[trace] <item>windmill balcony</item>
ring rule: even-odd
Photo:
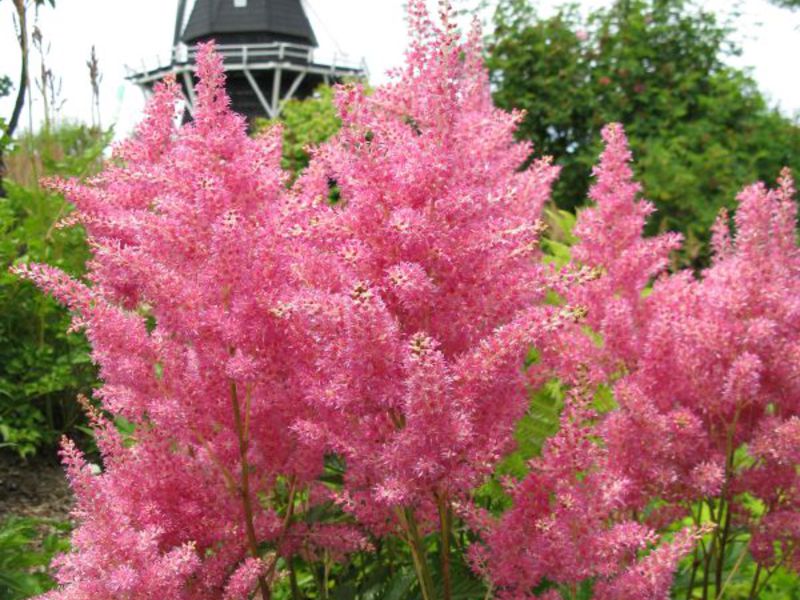
[[[335,83],[351,78],[365,78],[367,70],[364,61],[356,62],[342,55],[334,55],[320,59],[314,47],[284,42],[272,42],[261,44],[222,44],[215,46],[223,59],[228,81],[227,89],[234,109],[252,119],[258,117],[276,118],[280,116],[284,103],[293,98],[310,96],[318,85]],[[142,67],[138,72],[129,72],[128,79],[150,94],[154,83],[173,73],[183,88],[188,114],[193,113],[194,97],[194,76],[198,46],[180,44],[172,51],[171,62],[161,62],[153,68]]]
[[[260,68],[264,63],[285,62],[305,64],[312,64],[314,60],[314,48],[297,44],[274,42],[262,44],[225,44],[216,46],[218,53],[222,56],[226,66],[242,65],[252,68]],[[185,52],[188,62],[194,62],[197,54],[197,45],[186,48]]]
[[[337,53],[325,55],[311,46],[281,42],[260,44],[218,44],[215,49],[222,55],[226,70],[262,70],[273,69],[279,66],[284,69],[308,71],[337,80],[344,76],[367,77],[367,66],[364,60],[357,61],[346,55]],[[150,64],[144,63],[138,71],[129,70],[128,79],[136,84],[148,86],[163,79],[166,75],[177,71],[194,70],[198,47],[181,44],[173,49],[171,60],[165,60],[155,57]]]

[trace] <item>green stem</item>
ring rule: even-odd
[[[693,555],[692,566],[689,582],[687,589],[686,600],[691,600],[694,586],[698,569],[701,562],[699,555],[699,548],[695,547]]]
[[[758,586],[753,597],[758,598],[760,594],[766,586],[773,575],[782,567],[788,556],[792,556],[794,553],[794,544],[789,544],[789,546],[785,549],[782,558],[771,569],[767,569],[767,576]]]
[[[754,576],[748,596],[748,600],[754,600],[756,597],[756,592],[758,588],[758,583],[761,573],[762,569],[762,565],[758,562]]]
[[[705,543],[701,537],[695,547],[693,555],[693,562],[689,586],[687,592],[686,600],[690,600],[693,596],[693,591],[695,584],[699,567],[704,561],[707,553]],[[697,507],[696,515],[694,510],[690,505],[689,510],[695,525],[698,530],[701,528],[703,505],[701,502]]]
[[[739,557],[736,562],[734,567],[729,574],[724,583],[718,589],[718,593],[715,600],[722,600],[724,591],[734,576],[738,571],[741,565],[744,558],[747,554],[747,547],[745,546],[742,550]]]
[[[302,600],[302,594],[299,587],[297,579],[296,571],[294,565],[294,561],[290,558],[288,562],[289,575],[290,583],[291,588],[292,600]]]
[[[424,545],[421,538],[413,509],[409,508],[398,509],[398,515],[407,535],[408,541],[412,554],[415,569],[422,594],[424,600],[435,600],[435,590],[432,578],[428,567]]]
[[[323,599],[327,600],[329,596],[330,578],[330,559],[326,550],[324,554],[323,573],[323,581],[324,585],[323,590]]]
[[[452,589],[450,567],[450,535],[452,524],[452,517],[448,501],[444,498],[437,497],[437,501],[440,523],[441,542],[440,555],[443,585],[443,600],[451,600],[452,596]]]
[[[709,600],[709,586],[711,583],[710,579],[712,567],[712,561],[717,552],[718,544],[718,540],[720,529],[719,517],[721,517],[722,510],[722,506],[719,507],[719,512],[715,512],[713,501],[709,500],[708,503],[711,520],[715,525],[714,531],[709,546],[707,554],[706,552],[703,568],[703,585],[702,600]]]
[[[722,509],[722,504],[724,501],[725,511],[725,521],[719,544],[719,553],[716,568],[715,580],[717,593],[719,594],[722,587],[722,579],[727,541],[730,534],[731,518],[731,512],[730,503],[723,500],[721,502],[721,511]]]
[[[253,510],[250,496],[248,454],[249,442],[245,432],[237,390],[236,381],[230,381],[230,397],[233,411],[235,431],[237,436],[241,467],[240,478],[240,495],[242,502],[245,519],[245,527],[248,545],[251,555],[255,558],[259,558],[258,543],[255,531]],[[270,600],[271,592],[264,576],[259,576],[258,581],[259,589],[263,600]]]
[[[314,579],[316,587],[317,593],[317,598],[324,598],[324,595],[328,592],[324,588],[323,577],[320,572],[321,567],[317,565],[313,565],[311,569]]]
[[[719,597],[722,589],[722,580],[726,547],[730,533],[731,521],[731,509],[729,497],[729,487],[734,475],[735,451],[734,442],[736,429],[742,408],[738,405],[733,420],[727,431],[725,475],[720,497],[720,502],[717,526],[722,526],[721,535],[718,539],[718,550],[715,574],[715,590]],[[723,513],[725,516],[723,525]]]
[[[763,581],[759,585],[756,591],[755,598],[759,598],[761,593],[766,587],[768,583],[772,576],[777,571],[781,564],[777,564],[771,569],[767,569],[766,576]]]
[[[286,537],[294,515],[295,504],[297,489],[295,478],[292,476],[289,481],[289,489],[286,512],[284,518],[282,530],[275,544],[275,555],[265,576],[267,582],[271,586],[277,569],[277,565],[280,555],[280,551]]]

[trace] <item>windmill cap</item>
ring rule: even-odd
[[[187,24],[181,36],[182,41],[188,44],[193,44],[204,40],[215,39],[220,43],[255,43],[286,42],[318,47],[316,37],[300,0],[197,0]]]

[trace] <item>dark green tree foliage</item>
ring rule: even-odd
[[[782,8],[787,8],[792,10],[800,8],[800,0],[771,0],[772,4],[773,4]]]
[[[70,320],[66,311],[49,298],[45,298],[30,284],[9,273],[9,267],[20,262],[45,262],[57,265],[73,275],[81,274],[88,254],[83,234],[78,228],[59,229],[56,224],[69,214],[70,208],[63,198],[45,191],[35,184],[35,175],[85,175],[95,170],[108,137],[81,126],[66,125],[55,131],[17,140],[16,148],[8,158],[12,178],[5,181],[7,197],[0,199],[0,447],[9,448],[23,456],[33,454],[41,446],[54,445],[62,433],[73,429],[81,421],[76,399],[79,394],[89,394],[97,375],[89,357],[88,345],[82,334],[67,334]],[[26,187],[17,182],[34,176],[34,184]]]
[[[554,197],[559,206],[573,210],[586,196],[593,162],[599,150],[599,131],[605,123],[616,121],[624,123],[637,159],[637,170],[647,195],[659,209],[653,229],[679,229],[688,236],[688,258],[703,257],[702,243],[721,206],[730,206],[742,185],[759,179],[772,180],[783,165],[800,169],[800,127],[770,106],[747,73],[726,65],[725,57],[738,51],[730,41],[730,30],[719,23],[714,15],[682,0],[619,0],[610,8],[594,12],[585,21],[574,6],[563,7],[554,17],[541,18],[527,0],[500,0],[488,61],[496,91],[496,103],[505,108],[519,108],[528,112],[519,134],[533,141],[539,154],[552,154],[563,169]]]

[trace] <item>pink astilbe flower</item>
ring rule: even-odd
[[[202,600],[268,598],[281,556],[328,562],[373,549],[367,537],[398,533],[410,544],[424,597],[434,597],[423,536],[438,528],[444,595],[449,594],[448,549],[455,515],[484,536],[471,558],[502,598],[547,597],[591,585],[598,599],[665,600],[677,563],[707,529],[664,532],[705,502],[717,526],[713,559],[721,561],[735,534],[750,533],[752,555],[763,565],[800,568],[800,270],[793,182],[784,172],[775,191],[753,185],[740,194],[734,234],[724,213],[714,227],[714,263],[700,274],[665,274],[679,236],[642,237],[651,205],[640,199],[622,126],[608,125],[589,207],[578,216],[573,263],[560,274],[541,260],[539,217],[558,170],[547,158],[525,165],[532,148],[513,139],[521,115],[493,108],[477,28],[462,42],[445,7],[436,26],[420,0],[411,0],[409,11],[414,39],[404,67],[372,95],[356,84],[339,87],[336,98],[343,129],[314,152],[308,170],[291,186],[280,166],[280,131],[249,138],[244,120],[229,110],[221,60],[208,45],[200,49],[193,123],[176,126],[177,83],[160,84],[136,137],[120,146],[102,174],[85,182],[51,181],[76,207],[94,253],[84,282],[41,264],[16,269],[71,309],[75,328],[86,329],[103,383],[89,416],[104,463],[98,475],[70,441],[61,450],[76,499],[73,552],[57,559],[59,588],[49,600],[108,598]],[[558,431],[521,481],[508,484],[514,506],[497,520],[473,507],[473,492],[512,446],[514,427],[528,406],[531,385],[554,374],[572,387]],[[613,391],[613,408],[600,412],[591,395],[600,383]],[[344,464],[343,485],[329,487],[322,476],[326,464]],[[749,514],[740,498],[746,494],[760,501],[764,514]],[[332,522],[311,518],[316,509],[349,513]],[[531,347],[539,359],[525,371]],[[134,424],[120,433],[115,418]]]
[[[650,282],[667,268],[670,252],[680,247],[681,235],[670,233],[651,238],[643,238],[647,217],[655,210],[650,202],[637,198],[642,188],[634,179],[630,164],[632,157],[621,124],[610,124],[601,132],[606,145],[594,172],[597,180],[588,193],[594,205],[581,211],[574,230],[579,242],[572,248],[574,260],[581,265],[594,269],[603,275],[583,285],[572,287],[568,297],[587,309],[587,325],[602,338],[602,350],[597,341],[585,335],[565,336],[559,355],[550,360],[562,363],[562,378],[573,379],[577,365],[584,367],[580,371],[582,377],[588,374],[593,381],[602,382],[614,376],[638,355],[641,342],[639,332],[647,323],[648,309],[640,297]]]
[[[627,380],[635,384],[660,415],[684,414],[679,424],[691,435],[648,436],[625,405],[603,435],[612,445],[623,437],[643,436],[657,450],[635,457],[627,451],[617,452],[617,464],[634,478],[637,486],[677,503],[715,496],[724,505],[735,504],[735,496],[746,492],[762,499],[768,507],[765,523],[773,512],[791,511],[799,519],[797,457],[784,452],[800,410],[800,320],[800,255],[796,243],[796,207],[789,173],[783,173],[779,189],[771,191],[761,184],[749,187],[739,197],[735,237],[725,233],[721,224],[717,229],[715,263],[696,279],[681,274],[657,285],[646,302],[653,307],[639,357],[630,365]],[[641,477],[642,469],[674,469],[675,481]],[[749,516],[734,510],[732,527],[750,527]],[[697,485],[697,474],[707,469],[714,464],[711,483]],[[758,459],[755,463],[737,458],[736,450],[745,446]],[[659,458],[654,455],[666,450],[669,443],[674,448]]]
[[[312,524],[298,523],[291,529],[287,543],[294,553],[309,562],[343,561],[350,555],[360,551],[375,551],[366,536],[347,524],[327,523],[318,523]]]
[[[250,557],[241,564],[230,578],[226,587],[224,596],[224,600],[248,600],[257,586],[258,578],[266,574],[268,567],[262,560]]]
[[[228,110],[221,59],[206,45],[198,55],[199,82],[193,122],[177,129],[174,124],[177,87],[173,81],[159,86],[135,138],[119,147],[104,173],[86,183],[54,182],[76,206],[94,252],[86,284],[74,281],[47,266],[23,266],[18,271],[67,304],[75,312],[77,325],[85,327],[104,383],[97,395],[106,410],[137,425],[132,439],[124,440],[95,418],[104,459],[104,473],[91,476],[78,452],[68,444],[64,452],[76,494],[79,526],[73,538],[74,552],[61,560],[58,575],[62,588],[51,597],[60,600],[92,598],[246,598],[257,584],[263,590],[276,566],[259,551],[262,543],[280,547],[287,532],[273,488],[279,477],[290,490],[301,490],[321,472],[325,447],[323,439],[307,434],[303,424],[321,417],[319,407],[307,403],[306,391],[318,376],[310,336],[315,307],[325,293],[314,291],[315,276],[325,271],[304,239],[293,235],[296,213],[286,190],[287,175],[280,170],[280,131],[249,139],[244,120]],[[304,308],[286,312],[288,305]]]
[[[341,342],[332,346],[325,372],[334,374],[315,395],[323,406],[337,408],[327,427],[330,442],[347,463],[346,486],[340,502],[379,532],[390,524],[394,509],[412,507],[429,516],[437,514],[435,504],[464,498],[509,447],[513,426],[527,406],[523,360],[530,346],[542,341],[560,317],[542,304],[549,275],[539,261],[540,214],[558,170],[547,160],[537,160],[526,170],[518,170],[532,151],[528,144],[514,142],[514,131],[522,115],[493,108],[476,28],[462,44],[445,8],[441,28],[433,23],[421,0],[410,3],[411,30],[414,37],[405,68],[394,73],[393,82],[368,95],[359,84],[339,88],[336,101],[343,124],[342,132],[315,152],[308,171],[297,181],[297,203],[306,207],[326,203],[332,183],[340,193],[339,203],[306,230],[310,240],[323,251],[340,256],[347,268],[343,292]]]
[[[692,549],[688,532],[672,542],[661,543],[660,536],[651,528],[639,522],[627,508],[635,491],[625,476],[616,472],[609,451],[595,439],[594,422],[598,416],[581,393],[572,394],[562,416],[560,431],[546,443],[541,456],[530,462],[530,474],[511,490],[512,506],[484,535],[486,547],[473,547],[473,561],[493,582],[498,591],[498,598],[534,598],[533,590],[546,581],[567,591],[586,581],[594,581],[596,598],[667,599],[678,560]],[[554,598],[562,597],[551,590]]]
[[[546,348],[558,327],[581,318],[581,310],[545,305],[550,273],[539,261],[540,214],[558,170],[544,159],[520,171],[532,148],[513,139],[520,116],[493,108],[477,30],[462,44],[446,8],[441,29],[434,26],[420,0],[409,7],[414,40],[406,64],[391,84],[368,96],[358,84],[341,88],[336,98],[343,123],[341,134],[315,152],[310,167],[290,191],[280,168],[279,131],[248,139],[244,121],[229,111],[221,61],[207,46],[199,53],[197,99],[191,124],[175,127],[176,83],[160,85],[135,138],[120,147],[104,173],[88,182],[53,182],[75,204],[94,251],[86,282],[73,281],[49,267],[25,266],[18,271],[67,304],[88,335],[104,382],[97,395],[105,411],[135,424],[135,434],[124,438],[96,416],[105,471],[91,477],[77,451],[65,450],[79,501],[75,551],[63,560],[56,600],[114,595],[118,589],[127,597],[214,598],[247,596],[256,586],[266,598],[280,554],[343,556],[368,546],[354,528],[321,524],[304,527],[292,512],[315,494],[326,454],[337,453],[346,463],[345,486],[332,499],[379,535],[403,525],[405,535],[448,520],[511,445],[513,428],[528,402],[524,359],[531,346]],[[169,587],[141,575],[162,562]],[[113,551],[117,532],[125,538],[126,552]],[[336,206],[328,202],[332,185],[341,195]]]
[[[635,563],[614,579],[598,582],[594,589],[594,600],[617,600],[623,598],[627,600],[669,600],[670,590],[678,561],[690,552],[697,541],[697,535],[684,530],[672,540],[663,544]]]
[[[755,473],[773,463],[763,442],[758,446],[761,460],[754,468],[732,463],[735,449],[753,444],[765,431],[793,421],[800,410],[800,363],[796,360],[800,343],[800,253],[796,242],[797,210],[790,173],[782,173],[778,189],[769,191],[762,183],[748,187],[739,196],[735,233],[731,236],[724,212],[714,229],[715,262],[696,278],[685,272],[656,280],[651,294],[643,294],[644,286],[665,266],[666,254],[673,243],[667,238],[641,239],[642,216],[631,229],[632,196],[629,175],[612,155],[629,157],[621,132],[612,125],[592,196],[599,205],[582,213],[575,230],[583,237],[575,252],[578,259],[603,268],[606,273],[596,281],[571,291],[570,301],[583,303],[589,310],[587,322],[603,341],[587,343],[586,363],[597,358],[614,367],[605,376],[618,380],[616,398],[620,408],[609,415],[598,428],[617,465],[639,491],[639,508],[652,496],[678,503],[722,495],[728,501],[732,493],[767,493],[753,488]],[[615,169],[623,174],[615,201],[613,182],[603,181]],[[590,293],[605,285],[606,292],[593,303]],[[605,213],[604,226],[597,226],[596,215]],[[608,314],[626,315],[622,321]]]
[[[790,568],[797,569],[800,477],[796,450],[800,401],[800,320],[800,252],[797,247],[794,187],[788,172],[783,173],[776,191],[757,184],[741,192],[732,236],[724,212],[714,230],[715,262],[696,277],[686,272],[660,276],[677,241],[673,236],[641,237],[649,206],[636,200],[638,190],[629,167],[630,153],[620,126],[611,124],[604,132],[606,145],[590,196],[597,204],[579,214],[575,230],[581,241],[573,248],[576,263],[599,270],[599,278],[565,291],[566,300],[587,307],[586,328],[565,330],[561,344],[542,357],[567,381],[610,384],[617,406],[594,419],[580,439],[592,440],[589,450],[567,452],[570,457],[586,456],[586,464],[564,467],[565,458],[550,445],[526,479],[512,489],[515,505],[487,534],[490,576],[513,596],[528,593],[544,578],[562,584],[600,577],[594,593],[600,598],[666,598],[676,561],[692,547],[694,532],[689,531],[626,568],[614,552],[605,556],[591,550],[619,526],[645,525],[655,533],[689,516],[693,506],[712,505],[718,542],[725,549],[734,534],[752,533],[751,552],[760,563],[771,566],[781,561]],[[564,493],[542,473],[563,473],[561,482],[578,477],[570,496],[603,498],[603,490],[625,489],[613,511],[599,501],[569,515],[557,501]],[[738,497],[745,493],[760,499],[766,509],[762,515],[747,513]],[[575,426],[567,422],[554,444],[574,434]],[[537,521],[548,526],[543,532],[529,530]],[[559,570],[562,556],[571,561],[567,569]]]

